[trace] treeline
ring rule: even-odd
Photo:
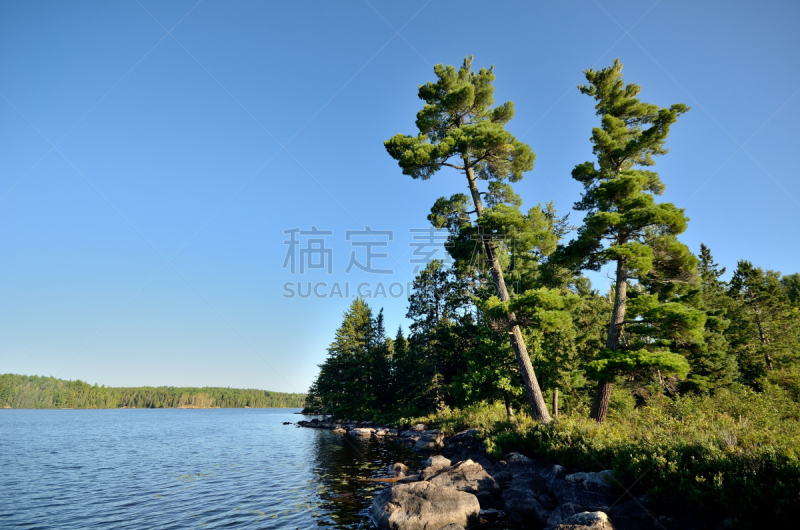
[[[254,389],[244,389],[213,387],[111,387],[92,385],[80,380],[70,381],[49,377],[2,374],[0,378],[0,407],[41,409],[60,408],[171,408],[187,407],[208,408],[212,407],[227,408],[302,408],[306,394],[280,393]]]
[[[677,238],[689,224],[683,209],[657,199],[666,186],[652,169],[655,157],[668,153],[665,144],[670,129],[689,108],[680,103],[664,108],[639,100],[640,87],[623,82],[620,62],[600,71],[586,70],[587,84],[578,88],[595,101],[600,124],[591,131],[596,160],[578,164],[571,174],[585,189],[574,208],[586,215],[576,227],[550,203],[522,210],[522,199],[510,186],[533,168],[533,150],[504,130],[515,111],[511,102],[493,107],[493,69],[472,70],[470,57],[461,68],[435,66],[436,81],[419,86],[419,95],[426,103],[417,116],[418,135],[397,135],[384,144],[405,174],[424,181],[443,168],[456,169],[466,177],[469,193],[437,199],[428,218],[435,227],[450,230],[446,247],[453,264],[433,260],[414,280],[407,316],[412,322],[407,335],[400,329],[389,338],[381,312],[375,315],[364,300],[355,300],[348,310],[308,395],[305,408],[351,418],[410,418],[442,409],[501,401],[510,417],[522,406],[543,423],[564,412],[592,417],[601,424],[616,406],[645,405],[649,400],[696,394],[710,395],[722,389],[745,386],[760,392],[780,387],[778,394],[800,401],[800,274],[783,275],[739,260],[729,281],[705,244],[695,254]],[[613,285],[607,292],[596,291],[583,273],[611,266]]]

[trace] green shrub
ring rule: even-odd
[[[645,494],[664,507],[691,505],[741,528],[785,524],[800,517],[800,407],[785,390],[774,386],[761,393],[745,388],[736,387],[710,396],[695,396],[672,399],[661,396],[636,409],[626,392],[615,392],[608,421],[601,426],[583,416],[563,416],[547,425],[536,424],[524,413],[517,414],[516,422],[508,422],[502,404],[482,404],[461,410],[444,409],[433,415],[409,419],[408,423],[423,422],[450,433],[470,427],[478,428],[488,451],[499,458],[512,451],[544,456],[571,469],[592,470],[613,469],[616,479],[626,488],[635,483],[631,494]]]

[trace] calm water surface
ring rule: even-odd
[[[391,476],[388,467],[396,461],[417,462],[412,452],[394,442],[355,438],[281,423],[303,419],[294,409],[235,409],[169,410],[0,410],[0,528],[53,529],[122,528],[139,529],[240,528],[244,529],[369,528],[366,512],[373,498],[385,485],[357,479]]]

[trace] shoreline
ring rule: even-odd
[[[533,528],[549,530],[639,530],[657,528],[672,530],[697,530],[723,527],[721,523],[699,520],[691,514],[665,513],[643,496],[634,497],[616,485],[612,470],[593,472],[569,470],[540,456],[529,457],[518,453],[511,453],[499,459],[488,454],[475,428],[446,436],[443,431],[418,424],[404,430],[368,421],[352,422],[328,418],[297,421],[299,427],[329,430],[337,434],[358,437],[373,437],[403,444],[428,459],[424,461],[426,467],[418,472],[410,472],[403,461],[392,466],[395,477],[371,481],[389,484],[373,501],[369,515],[378,530],[415,530],[425,528],[457,529],[493,527],[498,523],[508,528]]]

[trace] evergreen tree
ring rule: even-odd
[[[793,273],[795,274],[786,275],[781,278],[781,284],[785,292],[789,302],[796,307],[800,307],[800,273]]]
[[[800,344],[798,337],[800,330],[800,310],[790,304],[788,296],[781,283],[781,276],[779,272],[755,267],[750,261],[740,260],[730,283],[729,295],[741,304],[733,317],[735,322],[731,325],[729,337],[731,344],[737,351],[740,366],[745,382],[752,383],[759,377],[776,369],[788,366],[800,357]]]
[[[704,340],[687,349],[686,355],[690,365],[690,372],[682,388],[698,392],[707,392],[732,384],[738,377],[738,367],[735,355],[731,351],[724,333],[731,323],[727,316],[731,302],[726,293],[725,283],[720,279],[727,269],[715,263],[708,247],[701,243],[698,269],[701,289],[698,306],[706,315],[704,330]]]
[[[591,69],[584,72],[589,85],[579,86],[580,91],[594,98],[602,126],[592,130],[593,151],[597,156],[597,163],[587,162],[576,166],[571,175],[584,185],[583,199],[574,208],[588,212],[576,238],[569,244],[566,254],[575,264],[594,270],[611,261],[616,265],[614,303],[605,348],[592,366],[599,381],[591,416],[601,423],[606,417],[614,376],[623,371],[629,373],[652,369],[680,373],[686,369],[686,362],[672,353],[641,347],[640,343],[626,343],[624,334],[629,282],[650,275],[651,282],[667,283],[679,280],[680,275],[695,266],[688,250],[674,238],[686,229],[687,219],[682,210],[669,203],[655,203],[654,196],[663,194],[664,186],[657,173],[642,168],[654,165],[653,156],[666,154],[665,142],[671,126],[688,109],[683,103],[664,108],[638,100],[640,86],[623,83],[621,63],[616,59],[611,67],[598,71]],[[653,320],[664,320],[663,310],[680,310],[677,306],[663,307],[656,294],[642,293],[637,309],[640,328],[653,325]]]
[[[444,166],[464,172],[472,200],[473,211],[479,219],[484,213],[484,206],[477,180],[499,181],[517,181],[533,167],[534,155],[530,147],[514,138],[505,128],[515,112],[511,101],[493,108],[493,68],[483,69],[476,73],[472,69],[472,57],[465,59],[461,68],[439,65],[433,67],[438,81],[420,86],[419,97],[427,104],[418,112],[416,123],[420,135],[412,136],[399,134],[384,143],[388,153],[397,160],[404,173],[414,178],[427,179]],[[518,361],[534,417],[544,422],[550,420],[527,350],[523,336],[512,315],[509,321],[509,336]],[[481,234],[481,240],[491,271],[497,294],[503,302],[511,298],[496,254],[494,241],[489,234]],[[463,202],[464,196],[460,194],[457,198]]]
[[[343,321],[337,330],[334,340],[328,348],[328,357],[320,367],[320,372],[315,382],[315,391],[323,410],[340,416],[358,418],[362,416],[376,404],[374,389],[371,385],[370,361],[372,349],[375,343],[376,327],[370,308],[363,298],[354,299],[344,316]]]

